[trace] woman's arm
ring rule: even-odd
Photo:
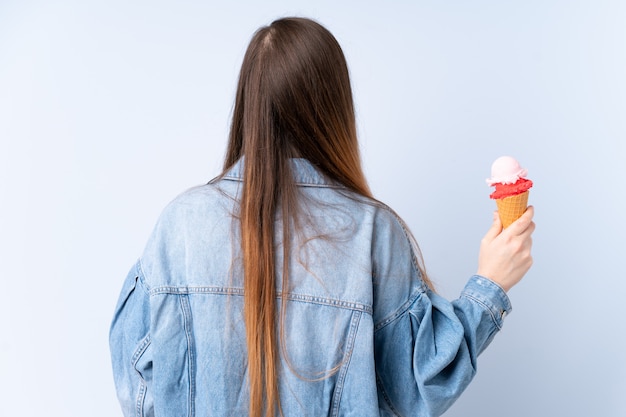
[[[415,264],[411,246],[402,229],[393,224],[378,226],[375,250],[375,341],[376,369],[381,409],[396,415],[415,416],[439,416],[449,408],[469,384],[476,372],[477,357],[487,347],[501,327],[505,316],[511,311],[510,302],[504,290],[518,282],[530,267],[530,236],[534,227],[531,207],[529,212],[516,223],[503,231],[498,218],[483,240],[481,247],[479,272],[490,273],[489,279],[481,275],[472,275],[457,301],[450,302],[430,290],[422,281],[419,270]]]

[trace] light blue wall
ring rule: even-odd
[[[536,209],[535,264],[528,276],[510,294],[515,309],[499,337],[480,359],[477,379],[446,417],[527,416],[618,417],[626,415],[626,315],[624,265],[626,257],[626,150],[626,4],[618,0],[497,2],[490,1],[352,2],[318,1],[312,6],[291,1],[215,3],[196,1],[0,1],[0,399],[0,416],[119,416],[110,373],[107,343],[108,323],[124,275],[140,251],[162,207],[179,192],[218,174],[225,144],[236,76],[242,55],[253,30],[277,17],[295,14],[317,18],[335,34],[344,48],[352,72],[365,167],[375,194],[403,215],[420,243],[430,272],[442,294],[454,298],[475,268],[479,241],[488,227],[494,206],[485,183],[492,160],[505,153],[518,157],[535,183],[530,199]]]

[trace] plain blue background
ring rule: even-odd
[[[445,417],[527,416],[626,416],[626,323],[624,264],[626,252],[626,186],[626,3],[616,0],[349,2],[243,1],[228,3],[201,1],[0,1],[0,416],[109,416],[120,415],[113,388],[107,344],[108,327],[123,277],[140,252],[162,207],[187,187],[206,182],[220,171],[239,64],[254,29],[284,15],[315,17],[335,34],[344,49],[351,70],[364,165],[375,195],[395,208],[409,224],[421,245],[429,272],[443,295],[453,299],[476,268],[479,241],[489,226],[494,205],[485,182],[493,158],[508,154],[517,157],[535,182],[529,199],[536,208],[535,264],[525,279],[509,293],[515,309],[499,336],[480,359],[477,379]]]

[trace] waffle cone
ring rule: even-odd
[[[499,214],[503,227],[506,228],[521,216],[526,211],[527,207],[529,191],[526,191],[520,194],[496,200]]]

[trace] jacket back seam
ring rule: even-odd
[[[149,292],[150,296],[165,295],[180,295],[197,294],[220,295],[245,296],[242,288],[238,288],[213,286],[161,286],[151,288]],[[314,295],[289,293],[285,295],[284,293],[278,292],[277,297],[292,301],[297,301],[306,303],[322,305],[355,311],[360,311],[371,315],[373,310],[372,306],[358,302],[318,296]]]
[[[188,393],[189,396],[188,401],[188,416],[193,417],[195,413],[194,401],[195,389],[195,351],[192,332],[192,321],[191,310],[188,297],[188,294],[183,294],[179,297],[183,320],[183,326],[187,343],[187,355],[188,377],[189,388]]]
[[[350,326],[350,331],[348,335],[347,342],[346,351],[343,358],[344,363],[337,378],[336,388],[332,400],[332,416],[338,416],[343,389],[345,380],[351,360],[354,347],[354,343],[358,329],[362,313],[359,311],[354,311]]]

